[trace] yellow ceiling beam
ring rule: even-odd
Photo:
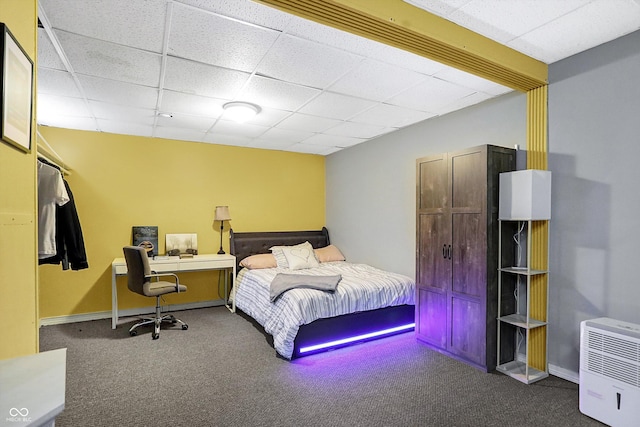
[[[400,0],[253,0],[304,18],[408,51],[416,54],[476,75],[517,90],[524,92],[547,84],[548,68],[546,64],[460,26]]]

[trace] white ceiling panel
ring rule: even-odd
[[[77,75],[86,97],[91,100],[98,100],[109,103],[119,105],[155,109],[157,105],[158,93],[158,89],[152,87],[133,84],[125,82],[84,75]]]
[[[130,135],[148,137],[152,137],[154,126],[152,125],[145,125],[141,123],[135,123],[119,121],[114,121],[102,119],[98,119],[98,124],[102,132],[118,134]]]
[[[324,89],[340,77],[358,65],[363,58],[359,56],[321,44],[286,35],[281,35],[257,68],[257,73],[281,80],[317,88]]]
[[[171,25],[171,36],[169,40],[169,54],[230,69],[252,72],[265,55],[280,33],[276,31],[230,19],[196,9],[175,5]]]
[[[313,22],[249,0],[39,0],[38,13],[41,26],[38,30],[37,124],[68,128],[327,155],[420,121],[477,104],[512,90],[412,53]],[[406,0],[406,1],[548,64],[640,29],[640,0]],[[247,101],[262,108],[258,115],[243,125],[223,120],[223,105],[230,101]]]
[[[168,57],[166,67],[166,73],[164,83],[164,88],[195,95],[205,96],[223,99],[233,99],[247,82],[251,74],[240,71],[227,69],[178,58]]]
[[[134,0],[91,0],[90,7],[84,7],[89,3],[85,1],[69,0],[38,0],[47,12],[46,16],[53,28],[89,37],[158,53],[162,53],[162,47],[166,14],[166,1]]]
[[[375,125],[379,125],[387,127],[401,128],[427,119],[435,116],[435,114],[397,106],[381,103],[372,108],[365,111],[351,118],[350,121]]]
[[[162,94],[161,112],[171,114],[179,113],[213,118],[217,118],[221,116],[223,112],[222,107],[226,100],[177,92],[168,90],[164,90]]]
[[[357,114],[378,104],[376,102],[350,96],[329,92],[324,92],[299,109],[300,112],[318,116],[339,119],[347,119]]]
[[[158,86],[160,73],[161,59],[160,55],[125,46],[99,40],[62,31],[54,31],[73,68],[76,73],[100,77],[154,87]]]
[[[38,76],[38,89],[40,93],[57,95],[71,97],[81,97],[81,94],[71,74],[65,71],[61,71],[56,69],[42,69]]]
[[[295,111],[316,96],[320,94],[319,90],[282,81],[253,75],[246,86],[236,98],[238,100],[251,102],[262,106],[289,111]]]
[[[406,69],[369,59],[360,63],[358,67],[340,79],[330,87],[330,91],[342,93],[358,97],[375,101],[384,101],[397,94],[412,87],[425,80],[427,76]]]
[[[308,131],[319,133],[343,123],[342,121],[329,118],[297,113],[294,113],[279,123],[277,127],[284,129]]]

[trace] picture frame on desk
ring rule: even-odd
[[[33,99],[34,69],[33,62],[4,23],[0,23],[0,67],[2,74],[0,81],[0,138],[28,154],[31,150],[33,111]]]
[[[182,233],[180,234],[166,234],[165,239],[165,246],[166,254],[172,256],[179,256],[182,258],[198,255],[197,233]]]
[[[141,246],[145,248],[149,258],[153,258],[154,256],[159,254],[158,243],[158,226],[132,226],[132,245],[137,246]]]

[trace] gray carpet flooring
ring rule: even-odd
[[[178,327],[163,329],[158,340],[151,340],[151,328],[142,329],[137,337],[129,337],[126,324],[111,330],[110,319],[42,327],[40,333],[40,351],[67,347],[66,408],[56,421],[56,426],[423,426],[599,426],[603,425],[579,412],[578,385],[552,376],[529,386],[499,373],[485,373],[433,351],[416,341],[412,332],[290,361],[277,357],[268,337],[250,319],[221,307],[175,312],[176,316],[190,325],[186,332]]]

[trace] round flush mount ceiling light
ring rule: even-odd
[[[224,117],[231,120],[241,123],[245,122],[256,116],[262,109],[257,105],[245,102],[235,101],[233,102],[229,102],[223,105],[224,113]]]

